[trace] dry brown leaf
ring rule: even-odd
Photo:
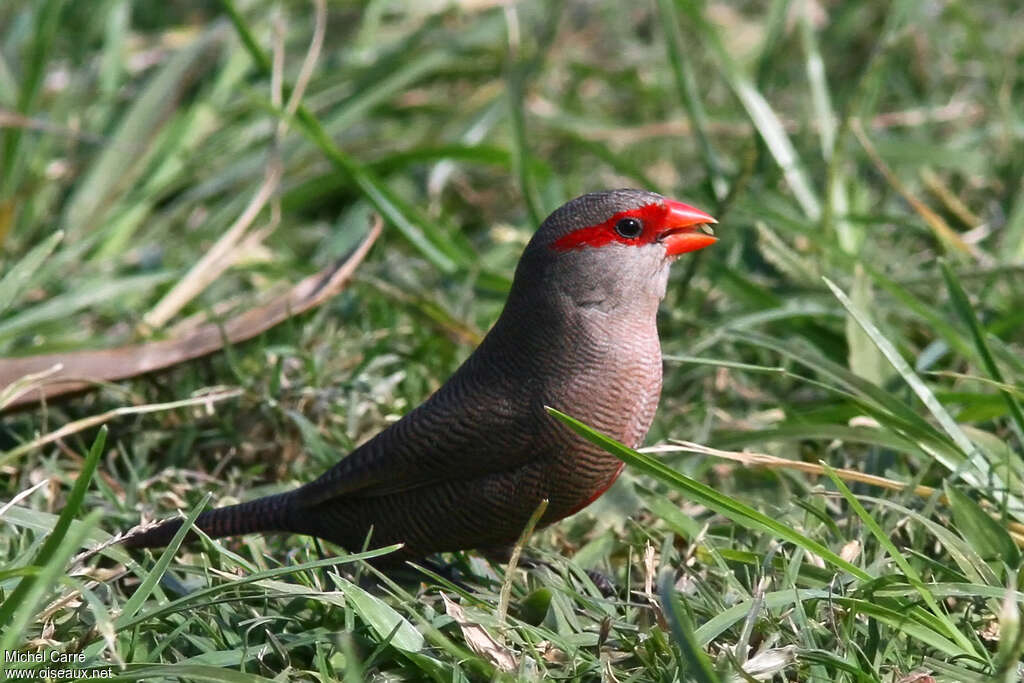
[[[861,550],[861,543],[856,539],[850,541],[844,545],[839,554],[842,559],[850,563],[854,562],[860,554]]]
[[[851,129],[872,162],[889,184],[916,212],[939,239],[943,243],[949,247],[964,254],[968,254],[981,261],[986,260],[981,252],[975,247],[965,242],[957,232],[950,227],[946,221],[926,204],[914,195],[892,170],[877,151],[867,136],[860,121],[855,119],[851,125]]]
[[[342,290],[381,232],[382,220],[377,216],[367,236],[351,254],[318,273],[303,279],[288,291],[253,309],[243,312],[222,324],[208,323],[176,338],[114,348],[0,359],[0,390],[33,373],[47,372],[45,377],[26,385],[0,408],[0,412],[51,398],[94,388],[97,384],[130,378],[163,369],[219,351],[227,345],[245,341],[290,318],[321,304]]]
[[[1000,626],[999,621],[993,618],[985,624],[985,626],[977,631],[980,638],[989,642],[998,643],[1000,639]]]
[[[757,680],[771,680],[796,661],[796,646],[790,645],[784,647],[765,650],[759,653],[745,662],[742,667],[746,675]],[[735,675],[731,680],[736,681],[745,680]]]
[[[446,612],[459,626],[467,644],[473,652],[485,658],[503,672],[510,673],[518,670],[519,664],[518,659],[514,653],[495,639],[479,624],[468,621],[460,605],[449,599],[445,594],[441,593]]]
[[[550,641],[545,640],[537,643],[536,647],[544,661],[551,664],[562,664],[568,661],[568,655],[564,651],[553,645]]]

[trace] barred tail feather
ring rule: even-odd
[[[203,512],[195,521],[195,527],[214,538],[272,531],[297,531],[290,526],[293,497],[291,491],[261,498],[251,501]],[[181,527],[184,519],[171,519],[126,535],[121,544],[128,548],[156,548],[166,546]],[[196,535],[191,531],[185,541],[195,541]]]

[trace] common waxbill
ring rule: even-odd
[[[316,480],[291,491],[201,513],[194,524],[212,537],[274,531],[314,535],[351,550],[401,543],[403,548],[387,560],[418,559],[435,552],[506,546],[516,540],[543,498],[550,501],[539,525],[548,525],[586,507],[611,485],[622,469],[621,461],[578,436],[548,415],[544,406],[557,408],[634,448],[643,441],[657,408],[662,382],[662,358],[656,324],[657,308],[665,293],[669,267],[678,255],[709,246],[717,240],[699,228],[717,221],[698,209],[647,191],[624,189],[585,194],[561,206],[544,221],[521,256],[504,310],[481,344],[437,393],[344,458]],[[176,518],[124,538],[127,547],[165,546],[183,522]]]

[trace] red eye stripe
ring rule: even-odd
[[[561,237],[552,244],[552,248],[559,251],[566,251],[586,246],[601,247],[614,241],[628,245],[648,244],[655,241],[668,213],[668,207],[660,203],[652,203],[639,208],[616,213],[604,222],[575,230]],[[644,229],[640,236],[631,239],[623,237],[616,232],[615,226],[618,221],[627,217],[637,218],[643,223]]]

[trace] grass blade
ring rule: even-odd
[[[976,654],[973,645],[949,619],[925,584],[920,575],[897,548],[875,519],[871,516],[833,469],[822,463],[828,475],[841,494],[879,543],[896,563],[909,581],[917,590],[934,615],[941,623],[945,632],[942,635],[955,641],[965,654]]]
[[[151,274],[133,275],[120,278],[94,282],[88,284],[80,282],[81,286],[12,315],[0,323],[0,344],[9,343],[13,338],[30,330],[38,335],[46,324],[61,323],[66,317],[95,305],[113,300],[120,301],[132,296],[136,296],[170,280],[174,273],[161,272]]]
[[[998,476],[992,472],[989,464],[929,388],[909,366],[894,346],[862,312],[854,306],[844,292],[828,279],[824,278],[826,284],[847,310],[857,321],[887,359],[937,420],[942,428],[958,447],[968,458],[968,462],[975,470],[963,472],[962,476],[973,485],[982,486],[986,478],[990,476],[998,482]],[[1020,510],[1021,506],[1018,501],[1015,505]]]
[[[10,597],[3,604],[4,609],[9,602],[13,607],[3,610],[11,614],[4,622],[5,626],[0,639],[0,651],[11,652],[22,647],[21,640],[27,627],[37,618],[37,608],[52,586],[65,576],[68,564],[80,549],[88,536],[103,516],[103,510],[93,510],[65,535],[61,536],[59,543],[52,544],[52,553],[44,564],[39,566],[38,573],[25,576]],[[24,591],[19,590],[25,585]]]
[[[528,74],[527,66],[520,57],[521,50],[519,21],[516,6],[511,4],[505,10],[506,26],[509,45],[506,81],[507,85],[507,110],[510,116],[513,151],[513,166],[519,181],[521,194],[526,204],[533,225],[539,225],[545,216],[529,165],[530,154],[528,144],[524,106],[525,100],[526,81]]]
[[[60,24],[59,20],[64,0],[47,0],[37,6],[31,46],[27,51],[27,66],[21,80],[21,85],[17,101],[17,111],[22,114],[29,114],[36,104],[43,82],[53,42]],[[13,196],[16,183],[23,131],[21,126],[4,127],[0,145],[0,200]]]
[[[744,74],[727,49],[716,26],[708,21],[698,3],[688,0],[675,0],[697,26],[696,34],[701,36],[715,55],[722,73],[779,166],[793,194],[804,213],[811,221],[818,221],[821,216],[821,205],[804,170],[794,147],[782,123],[764,96],[759,92],[751,79]]]
[[[96,227],[117,195],[131,188],[134,181],[144,168],[153,144],[159,137],[155,134],[171,117],[190,83],[201,74],[204,67],[214,63],[210,56],[219,46],[225,33],[222,27],[214,26],[167,62],[151,79],[124,115],[110,139],[103,147],[103,151],[93,162],[89,170],[66,205],[62,222],[69,235],[76,237]]]
[[[1004,563],[1012,569],[1017,569],[1021,563],[1021,552],[1006,529],[995,520],[976,502],[957,487],[946,482],[944,488],[955,523],[956,530],[984,560],[996,563]]]
[[[267,579],[271,579],[296,573],[344,564],[348,564],[381,556],[397,550],[400,546],[396,545],[364,552],[339,556],[311,562],[289,565],[252,574],[221,584],[214,585],[194,591],[171,602],[154,606],[149,610],[124,621],[118,620],[118,631],[125,631],[149,620],[159,618],[186,610],[192,605],[218,593]]]
[[[1008,588],[1004,597],[999,617],[1000,638],[995,665],[995,675],[994,680],[1000,680],[1004,683],[1010,683],[1021,680],[1021,676],[1024,672],[1024,664],[1022,664],[1022,655],[1024,655],[1024,629],[1022,629],[1022,611],[1018,603],[1013,598],[1013,588]],[[1009,586],[1016,585],[1015,575],[1010,577]]]
[[[665,572],[658,581],[658,591],[662,610],[670,626],[677,644],[687,665],[688,679],[701,683],[719,683],[719,679],[707,655],[700,647],[694,633],[692,618],[681,609],[675,595],[672,573]]]
[[[33,567],[47,567],[58,551],[67,535],[74,517],[78,514],[104,448],[107,435],[107,426],[102,426],[99,431],[83,463],[82,467],[62,510],[57,522],[33,560]],[[36,581],[42,581],[44,577],[28,575],[22,578],[18,585],[8,598],[0,606],[0,624],[11,624],[14,613],[25,600]],[[84,538],[87,527],[79,531],[77,535]]]
[[[986,370],[992,379],[1000,383],[1005,383],[1002,373],[995,361],[973,308],[954,271],[946,260],[941,260],[940,265],[954,308],[960,317],[969,328],[979,355]],[[1020,403],[1014,395],[1000,388],[999,391],[1007,405],[1015,427],[1018,444],[1024,449],[1024,415]],[[1024,450],[1019,453],[1024,457]]]
[[[872,576],[862,569],[845,560],[825,546],[797,532],[791,528],[748,506],[718,492],[712,488],[674,470],[653,458],[629,448],[579,421],[551,407],[546,407],[548,413],[564,423],[579,435],[639,470],[667,484],[686,495],[691,499],[746,527],[757,531],[771,533],[817,555],[827,562],[861,580],[872,580]]]
[[[162,578],[186,536],[192,530],[194,522],[207,505],[212,496],[208,492],[202,500],[187,514],[183,523],[162,552],[156,563],[128,600],[122,607],[120,613],[114,622],[114,628],[118,629],[122,624],[132,619],[145,603]]]
[[[436,267],[446,274],[454,272],[458,266],[468,266],[471,262],[470,256],[455,249],[451,240],[446,239],[442,231],[400,198],[370,170],[343,152],[328,134],[316,116],[304,105],[300,104],[296,110],[296,116],[300,129],[325,155],[338,170],[351,180],[384,218],[398,229],[400,233]],[[269,58],[256,42],[244,19],[235,6],[233,0],[220,0],[239,36],[262,75],[270,77],[271,72]],[[286,97],[291,93],[291,87],[284,87],[283,92]]]
[[[63,237],[63,232],[57,231],[23,257],[5,274],[0,282],[0,316],[4,313],[15,301],[28,284],[32,276],[53,250]]]
[[[336,574],[332,574],[332,578],[361,617],[382,640],[390,637],[389,644],[405,652],[419,652],[424,646],[424,636],[417,630],[400,614],[380,599]]]
[[[683,40],[674,0],[658,0],[658,9],[669,59],[675,79],[677,90],[693,126],[707,173],[713,196],[720,202],[727,196],[729,187],[709,137],[707,117],[702,100],[699,94],[693,67]]]

